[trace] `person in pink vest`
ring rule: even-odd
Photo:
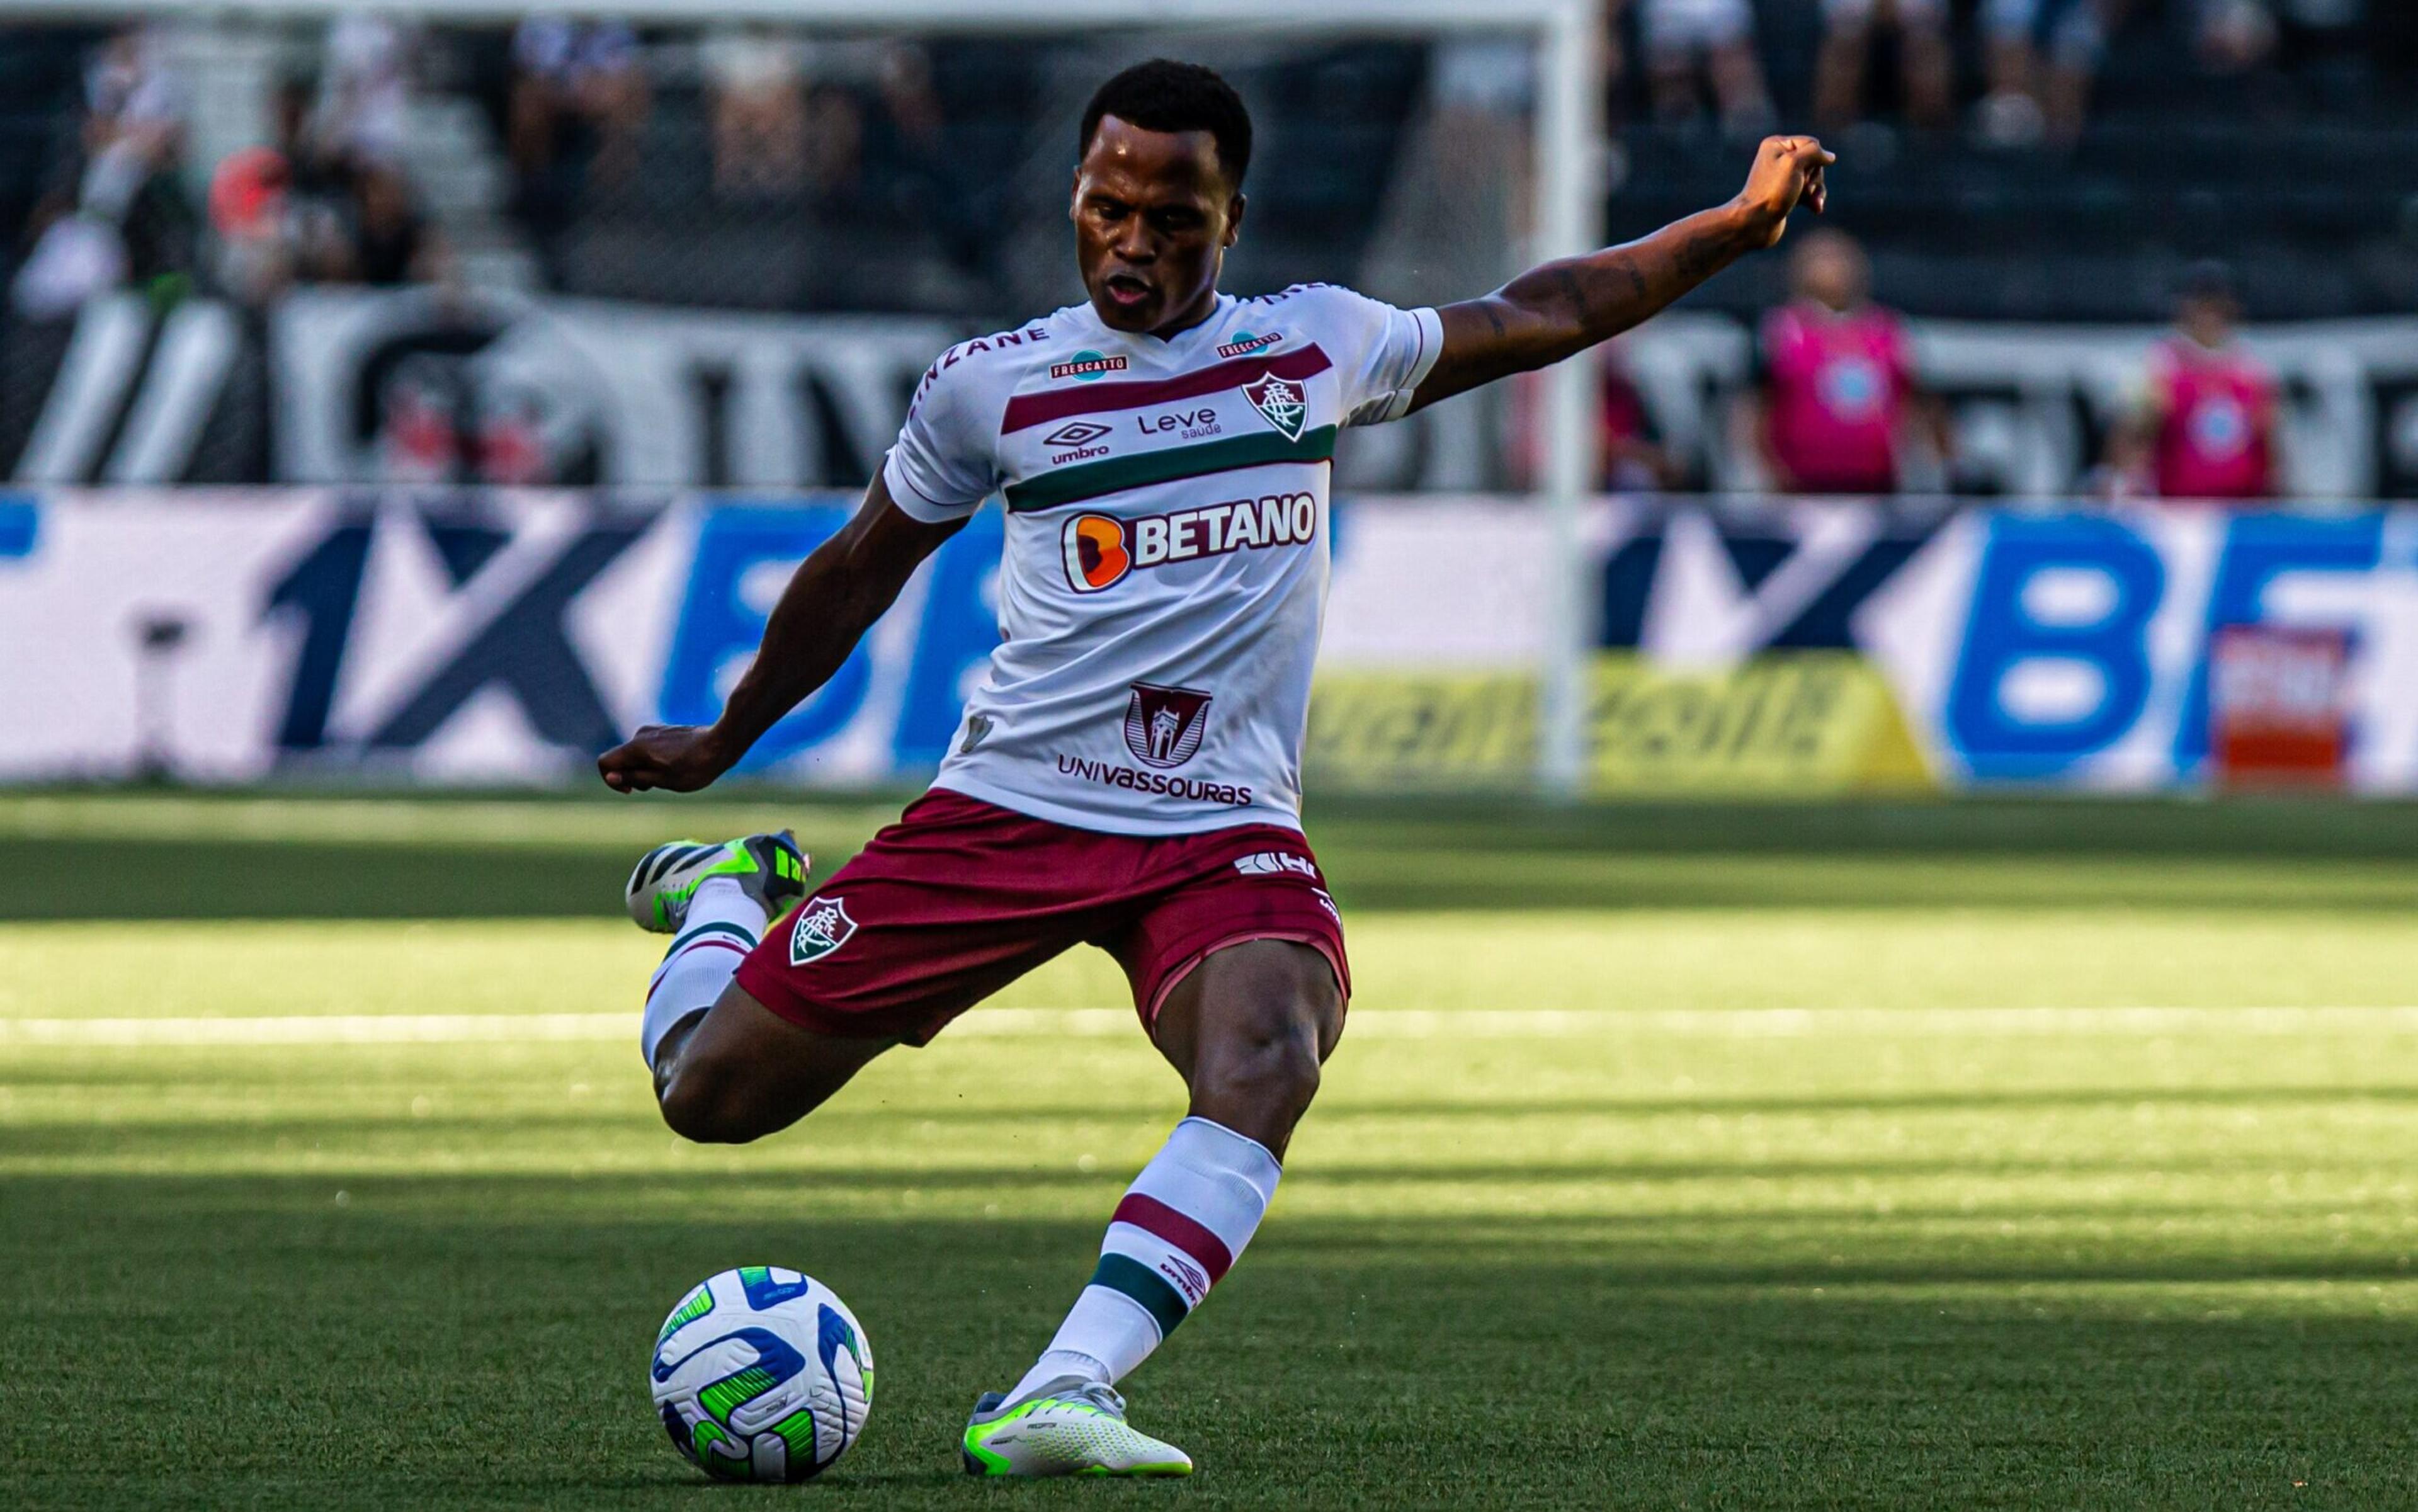
[[[1906,432],[1913,423],[1925,428],[1943,464],[1951,455],[1952,438],[1944,407],[1921,389],[1907,340],[1896,313],[1869,300],[1869,265],[1859,244],[1843,233],[1826,230],[1808,236],[1790,264],[1793,300],[1767,315],[1758,339],[1758,397],[1742,408],[1754,448],[1776,492],[1825,495],[1890,494],[1899,490]]]
[[[2235,330],[2241,310],[2228,275],[2221,265],[2204,264],[2190,270],[2179,300],[2176,331],[2151,348],[2143,390],[2129,420],[2112,437],[2110,464],[2120,488],[2169,498],[2259,502],[2275,496],[2281,484],[2279,436],[2280,387],[2273,369],[2237,342]]]

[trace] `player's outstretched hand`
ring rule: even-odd
[[[679,725],[645,725],[627,741],[598,757],[598,768],[604,784],[619,793],[660,789],[680,792],[696,791],[710,785],[733,764],[712,726]]]
[[[1837,158],[1811,136],[1772,136],[1762,143],[1746,185],[1736,202],[1751,214],[1762,248],[1777,244],[1784,234],[1789,215],[1801,204],[1810,206],[1818,215],[1828,204],[1824,172]]]

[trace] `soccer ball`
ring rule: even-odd
[[[655,1341],[650,1370],[653,1398],[668,1434],[683,1455],[716,1478],[762,1482],[806,1481],[834,1463],[862,1433],[873,1397],[874,1367],[868,1340],[853,1315],[834,1292],[800,1272],[774,1267],[744,1266],[714,1275],[690,1291],[667,1317]]]

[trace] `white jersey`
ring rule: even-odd
[[[896,507],[927,524],[964,519],[995,492],[1006,505],[1004,555],[998,595],[1001,636],[935,785],[1069,827],[1125,834],[1183,834],[1252,822],[1299,827],[1301,746],[1328,581],[1330,460],[1339,427],[1399,418],[1440,351],[1441,327],[1433,310],[1401,311],[1335,286],[1303,285],[1248,300],[1221,296],[1209,318],[1168,340],[1110,329],[1088,304],[1071,306],[1028,327],[953,346],[924,377],[883,475]]]

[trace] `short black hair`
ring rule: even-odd
[[[1238,93],[1215,70],[1203,66],[1155,57],[1125,69],[1100,85],[1082,115],[1078,145],[1079,160],[1088,151],[1101,120],[1110,115],[1142,130],[1163,132],[1205,131],[1213,137],[1219,164],[1234,189],[1239,190],[1248,167],[1252,146],[1252,124]]]

